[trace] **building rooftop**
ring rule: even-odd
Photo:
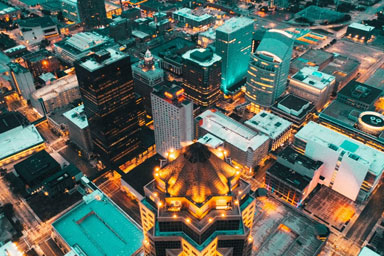
[[[30,148],[44,143],[44,140],[37,130],[34,125],[29,125],[24,127],[20,125],[14,128],[0,134],[0,160],[3,159]]]
[[[187,52],[182,55],[183,59],[185,59],[196,63],[204,67],[208,67],[219,61],[221,61],[221,57],[218,55],[212,52],[212,50],[210,49],[198,48],[200,49],[195,49],[187,51]]]
[[[359,23],[353,22],[355,23],[351,23],[348,27],[350,28],[354,28],[360,30],[367,31],[365,32],[370,32],[375,28],[372,26],[366,25]]]
[[[163,159],[159,154],[157,154],[149,158],[139,165],[137,166],[126,174],[122,175],[122,179],[134,189],[141,195],[145,198],[144,186],[148,184],[149,182],[153,180],[153,170],[160,165],[160,160]]]
[[[261,54],[273,58],[273,61],[277,62],[281,62],[287,59],[291,59],[292,52],[294,40],[292,39],[292,35],[284,31],[280,30],[271,29],[265,33],[259,45],[256,50],[256,54]]]
[[[183,8],[173,12],[173,14],[175,14],[197,22],[199,22],[213,18],[212,17],[212,16],[206,13],[202,13],[200,14],[195,12],[191,9],[187,8]]]
[[[261,112],[251,118],[244,123],[245,124],[250,127],[269,136],[271,139],[275,139],[288,129],[291,127],[292,123],[278,116],[271,113],[269,113],[265,111],[261,111]]]
[[[311,49],[299,57],[292,61],[290,68],[291,72],[295,73],[302,69],[303,67],[308,66],[321,66],[329,61],[333,59],[333,54],[322,50],[316,49]]]
[[[211,196],[227,195],[239,177],[238,172],[236,175],[236,169],[231,166],[222,159],[213,154],[205,145],[197,142],[183,149],[182,153],[174,160],[160,170],[158,176],[164,183],[168,184],[167,191],[171,196],[176,196],[187,197],[196,203],[203,203]]]
[[[19,175],[25,183],[32,187],[32,186],[36,185],[44,179],[57,172],[61,170],[60,164],[48,153],[44,150],[36,153],[24,160],[14,165],[15,170]]]
[[[234,17],[224,22],[224,24],[216,29],[216,32],[229,33],[235,32],[236,31],[240,29],[249,25],[251,25],[255,22],[253,20],[246,17]]]
[[[322,72],[335,76],[337,81],[341,81],[345,79],[348,79],[350,74],[354,72],[360,66],[360,62],[358,60],[348,57],[336,54],[333,55],[335,55],[333,60],[323,69],[322,68]]]
[[[315,160],[306,156],[303,154],[299,153],[289,146],[290,147],[287,147],[282,151],[278,154],[278,157],[288,161],[290,163],[294,165],[296,163],[305,167],[306,168],[314,171],[321,167],[323,163],[323,162]],[[309,177],[312,178],[312,177],[313,176]]]
[[[76,206],[53,223],[52,226],[68,245],[70,245],[74,251],[87,255],[100,256],[131,255],[139,249],[142,245],[143,236],[142,232],[137,225],[126,216],[108,197],[98,190],[96,190],[90,194],[83,197],[83,202]]]
[[[152,54],[158,56],[162,58],[166,57],[181,63],[183,61],[182,60],[181,56],[186,52],[191,49],[195,49],[196,45],[195,43],[180,37],[177,37],[164,43],[159,46],[152,49]]]
[[[291,80],[297,80],[308,85],[317,89],[322,90],[330,85],[336,78],[333,76],[319,71],[315,68],[309,67],[305,67],[292,76]]]
[[[45,86],[39,89],[32,93],[32,97],[36,99],[42,98],[44,102],[45,101],[49,100],[56,97],[61,93],[74,88],[78,87],[78,84],[76,75],[70,75],[63,77],[52,82],[50,86]]]
[[[250,147],[253,150],[255,150],[266,142],[269,138],[265,135],[259,133],[236,121],[215,109],[211,109],[205,111],[196,118],[199,122],[199,126],[220,139],[225,141],[237,147],[243,151],[247,151]]]
[[[129,56],[121,52],[111,48],[109,48],[98,52],[96,52],[94,56],[89,58],[83,62],[79,64],[81,66],[91,72],[93,72],[105,66],[115,62],[124,58],[128,57]]]
[[[224,141],[220,139],[209,133],[208,133],[198,139],[199,144],[200,143],[210,147],[216,149],[219,147],[224,145]]]
[[[303,191],[308,185],[311,181],[311,178],[301,174],[289,168],[278,162],[277,162],[272,165],[272,167],[267,170],[267,173],[269,173],[283,181],[289,185],[299,190],[299,191]]]
[[[80,51],[85,51],[93,48],[99,45],[103,44],[111,39],[107,37],[105,37],[95,32],[81,32],[74,35],[65,41],[66,44]]]
[[[26,27],[24,28],[39,27],[45,28],[47,27],[56,26],[55,22],[53,21],[51,17],[47,16],[43,16],[45,17],[40,17],[30,18],[22,20],[18,20],[17,22],[20,28]]]
[[[356,100],[362,102],[366,104],[373,105],[376,100],[382,95],[383,91],[375,87],[370,86],[362,83],[357,82],[356,80],[352,80],[339,91],[338,94],[350,99]]]
[[[384,169],[384,152],[380,151],[355,140],[344,135],[312,121],[311,121],[296,133],[295,138],[305,141],[313,141],[336,150],[343,149],[349,153],[349,157],[354,159],[363,165],[368,166],[368,169],[377,176],[381,174]]]
[[[19,112],[5,112],[0,115],[0,134],[1,134],[14,128],[23,125],[28,125],[29,123],[27,119]]]
[[[307,104],[309,107],[310,102],[297,96],[292,94],[288,94],[288,95],[278,102],[278,105],[282,105],[281,106],[290,110],[293,110],[298,112],[305,108],[306,108]],[[279,109],[283,109],[281,108],[278,106]]]
[[[84,128],[88,127],[88,120],[84,110],[84,106],[83,104],[79,106],[70,110],[70,111],[65,112],[63,115],[69,120],[81,129],[86,129]]]

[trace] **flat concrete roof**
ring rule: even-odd
[[[348,152],[358,156],[357,161],[362,164],[368,166],[369,171],[373,172],[376,176],[380,175],[383,171],[384,167],[384,153],[376,149],[366,145],[354,139],[348,137],[331,129],[311,121],[296,133],[295,138],[305,141],[313,141],[320,144],[324,145],[328,148],[331,144],[337,148],[337,149],[341,148]]]
[[[249,147],[250,149],[255,150],[265,143],[269,138],[265,135],[255,131],[236,121],[222,113],[216,110],[207,110],[201,114],[197,118],[201,119],[200,123],[200,127],[222,140],[226,141],[231,144],[237,147],[243,151],[247,151]]]

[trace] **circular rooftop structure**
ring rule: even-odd
[[[369,111],[365,111],[367,112],[363,112],[359,115],[358,124],[358,128],[363,131],[370,134],[374,135],[378,135],[382,132],[384,131],[384,115],[381,114],[377,112]]]

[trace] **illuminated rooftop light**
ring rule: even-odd
[[[188,218],[186,220],[187,223],[190,223],[192,221],[190,220],[192,219]]]

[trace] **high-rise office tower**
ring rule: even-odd
[[[255,199],[252,194],[250,184],[240,178],[240,172],[217,156],[203,144],[195,143],[176,153],[176,159],[163,167],[156,168],[154,172],[154,179],[144,187],[145,197],[140,203],[141,218],[145,240],[144,245],[145,254],[158,256],[175,255],[218,256],[216,255],[237,256],[251,255],[253,240],[251,234],[255,213]]]
[[[95,152],[99,153],[104,160],[114,163],[119,163],[123,160],[133,151],[138,148],[139,142],[137,135],[139,129],[135,98],[130,61],[130,56],[109,48],[98,52],[84,61],[75,63],[76,73],[84,105],[84,109],[87,116],[90,130]]]
[[[233,85],[241,81],[245,76],[247,71],[250,55],[253,35],[254,27],[254,20],[244,17],[235,17],[228,20],[221,26],[216,29],[216,53],[222,57],[222,78],[221,87],[224,92]]]
[[[152,110],[153,115],[156,149],[158,153],[164,157],[167,157],[170,152],[181,148],[193,140],[193,103],[185,98],[183,89],[179,86],[173,85],[172,87],[164,86],[157,86],[151,94]]]
[[[106,15],[105,2],[104,0],[77,0],[77,6],[81,23],[85,26],[86,29],[90,29],[101,26],[106,25],[107,19]]]
[[[206,107],[214,104],[218,99],[220,95],[221,71],[221,57],[213,52],[210,48],[205,49],[201,48],[202,49],[194,49],[187,52],[182,55],[183,61],[183,87],[185,90],[186,97],[192,100],[195,104]]]
[[[269,108],[274,102],[286,89],[287,81],[294,42],[291,35],[283,31],[273,29],[266,32],[257,49],[256,52],[251,55],[251,59],[249,63],[249,67],[248,71],[245,96],[248,101],[262,108]]]
[[[142,96],[143,100],[143,104],[145,109],[148,114],[152,115],[151,102],[150,94],[155,86],[158,85],[163,84],[164,80],[164,70],[160,68],[158,62],[154,58],[150,51],[148,49],[144,55],[144,59],[132,65],[133,78],[134,82],[135,91]]]

